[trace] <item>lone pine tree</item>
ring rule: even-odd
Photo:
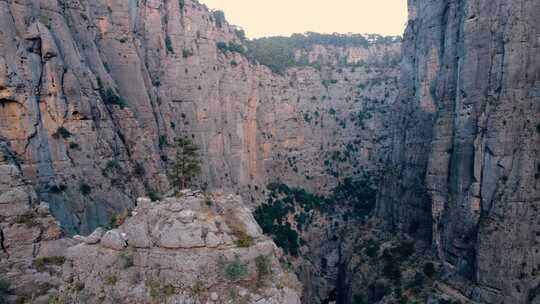
[[[176,190],[185,189],[190,181],[198,174],[200,173],[200,161],[198,152],[199,148],[193,143],[191,139],[185,137],[177,138],[175,145],[176,147],[176,154],[170,174],[170,178]]]

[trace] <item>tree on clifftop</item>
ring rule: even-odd
[[[181,190],[186,188],[188,184],[194,177],[200,173],[200,161],[198,152],[199,148],[193,143],[191,139],[182,136],[181,138],[177,139],[175,144],[176,148],[176,154],[173,165],[171,169],[170,176],[171,181],[176,190]]]

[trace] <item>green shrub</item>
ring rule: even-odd
[[[103,101],[106,105],[117,105],[123,108],[127,105],[126,101],[112,90],[111,88],[106,88],[108,89],[100,89],[100,96]]]
[[[167,136],[165,135],[160,135],[158,140],[158,144],[160,149],[161,149],[168,145],[167,140]]]
[[[248,273],[248,268],[246,264],[241,263],[238,257],[236,257],[234,261],[230,262],[224,264],[223,269],[223,273],[226,279],[232,282],[234,282],[239,280],[245,277]]]
[[[185,0],[179,0],[179,7],[181,11],[182,14],[185,7]]]
[[[283,249],[287,253],[297,257],[299,250],[299,237],[297,232],[291,228],[290,224],[285,219],[290,210],[282,205],[280,201],[276,201],[261,205],[255,210],[254,215],[256,220],[262,228],[264,233],[270,235],[276,244],[278,246]]]
[[[49,191],[54,194],[62,193],[63,192],[67,190],[67,186],[65,184],[62,184],[58,185],[54,185],[49,188]]]
[[[370,178],[361,178],[355,179],[349,178],[345,178],[332,192],[325,205],[329,208],[338,203],[343,204],[352,209],[352,215],[356,218],[362,218],[370,214],[375,206],[377,190],[372,185]],[[332,209],[328,209],[327,212]]]
[[[37,258],[33,260],[32,265],[38,272],[43,272],[47,270],[49,265],[50,266],[62,266],[65,262],[65,257],[61,256],[54,256],[50,257],[43,257]]]
[[[240,232],[242,233],[237,234],[237,239],[235,242],[235,243],[238,247],[245,248],[249,247],[253,245],[253,239],[251,236],[244,232]]]
[[[148,196],[153,202],[158,201],[162,198],[161,197],[157,192],[158,191],[153,190],[149,190],[148,192]]]
[[[48,302],[48,304],[63,304],[66,302],[59,296],[61,295],[49,295]]]
[[[19,224],[23,224],[28,228],[30,228],[35,227],[40,225],[36,218],[36,214],[30,211],[21,215],[17,215],[15,218],[15,223]]]
[[[76,150],[80,150],[80,146],[76,143],[74,142],[70,142],[69,144],[69,148],[72,149]]]
[[[66,139],[72,136],[71,132],[64,127],[59,127],[55,133],[52,135],[56,138],[60,138]]]
[[[366,247],[365,251],[366,255],[372,258],[376,257],[379,249],[379,245],[375,243],[374,244],[370,244]]]
[[[230,229],[233,235],[237,238],[236,243],[237,247],[248,247],[252,246],[254,241],[252,237],[247,233],[244,224],[237,216],[233,209],[227,209],[224,213],[224,218],[225,222]]]
[[[84,183],[82,183],[81,185],[80,183],[79,189],[80,193],[84,196],[88,196],[91,193],[92,189],[88,184]]]
[[[257,286],[260,287],[264,286],[268,278],[271,274],[272,273],[271,266],[271,260],[269,256],[261,255],[260,255],[255,258],[255,263],[257,271]]]
[[[229,42],[228,49],[229,51],[238,53],[243,54],[245,53],[245,49],[243,45],[232,42]]]
[[[155,280],[149,278],[145,280],[145,287],[150,290],[150,297],[155,300],[156,300],[160,297],[161,293],[161,284],[159,281]]]
[[[174,50],[172,45],[172,41],[169,36],[166,36],[165,40],[165,44],[167,52],[173,54],[174,54]]]
[[[104,279],[104,283],[107,285],[115,286],[118,280],[118,279],[116,275],[107,275]]]
[[[123,252],[119,254],[118,259],[118,266],[122,269],[128,269],[134,266],[134,260],[133,255],[129,254],[125,252]]]
[[[142,177],[146,174],[146,170],[143,164],[138,162],[136,162],[134,168],[134,172],[136,176]]]
[[[163,293],[165,297],[169,297],[175,294],[176,293],[174,285],[168,284],[163,287]]]
[[[227,52],[228,50],[228,44],[225,42],[218,42],[217,41],[216,46],[219,50],[223,52]]]
[[[123,212],[117,214],[113,214],[110,219],[109,223],[107,227],[110,231],[110,229],[115,229],[122,225],[126,220],[129,217],[130,213],[128,210],[124,210]]]
[[[225,22],[225,15],[223,11],[219,10],[212,11],[215,22],[215,23],[218,28],[222,28]]]
[[[187,49],[183,49],[182,53],[183,57],[183,58],[187,58],[191,56],[193,56],[193,52],[192,51]]]
[[[150,297],[154,300],[160,300],[160,303],[165,302],[165,298],[169,297],[175,294],[176,294],[176,289],[173,285],[169,284],[164,285],[163,283],[158,280],[151,279],[147,279],[145,282],[145,286],[150,292]]]
[[[114,159],[107,161],[107,162],[104,169],[103,170],[103,174],[106,175],[109,173],[114,172],[120,171],[121,167],[119,161],[115,159]]]
[[[237,36],[241,41],[245,41],[246,39],[246,35],[244,30],[242,29],[235,29],[235,33]]]

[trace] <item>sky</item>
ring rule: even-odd
[[[293,33],[303,33],[309,31],[324,33],[375,33],[385,35],[402,35],[404,30],[407,18],[407,0],[276,0],[198,0],[206,5],[211,9],[219,9],[225,12],[226,19],[232,24],[240,26],[245,30],[248,37],[253,38],[281,35],[288,36]]]

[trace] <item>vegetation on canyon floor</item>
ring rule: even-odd
[[[336,213],[336,209],[341,209],[344,220],[354,219],[362,221],[371,211],[375,204],[376,192],[369,178],[361,178],[357,179],[347,178],[342,182],[327,197],[311,193],[303,189],[293,188],[281,183],[268,184],[267,188],[270,192],[267,202],[257,207],[254,213],[255,218],[266,234],[270,235],[279,247],[283,248],[285,252],[294,256],[299,254],[301,239],[299,235],[311,222],[315,212],[322,214]],[[295,219],[293,224],[288,220],[291,215]]]

